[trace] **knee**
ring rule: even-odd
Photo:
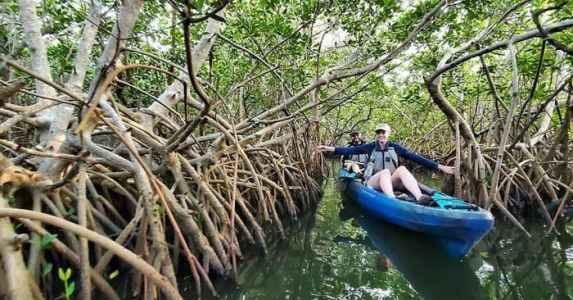
[[[395,171],[395,173],[401,174],[404,173],[409,173],[409,170],[404,166],[399,166]]]
[[[391,174],[389,170],[387,169],[385,169],[380,171],[377,173],[381,176],[379,177],[383,177],[388,176],[388,178]]]

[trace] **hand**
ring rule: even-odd
[[[335,151],[335,147],[323,145],[318,145],[316,149],[317,151],[324,152],[333,152]]]
[[[453,175],[454,175],[455,171],[455,169],[454,167],[442,165],[440,164],[438,167],[439,170],[446,174]]]

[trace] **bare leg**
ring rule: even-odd
[[[361,174],[362,172],[360,166],[356,163],[353,162],[351,166],[353,172],[357,174]]]
[[[370,186],[374,188],[379,189],[385,194],[390,197],[394,197],[394,195],[391,177],[389,170],[382,170],[377,173],[369,179],[368,184]]]
[[[347,171],[351,171],[352,169],[352,162],[347,160],[345,161],[344,162],[344,167]]]
[[[399,166],[391,176],[391,183],[395,185],[399,185],[400,184],[415,197],[416,200],[419,200],[422,195],[422,193],[415,178],[407,168],[403,166]]]

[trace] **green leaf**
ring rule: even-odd
[[[66,288],[65,293],[67,297],[71,296],[75,290],[75,282],[71,282]]]
[[[198,0],[194,3],[196,4],[196,9],[199,11],[201,11],[204,5],[205,1],[206,0]]]
[[[119,270],[116,270],[109,275],[109,279],[113,279],[119,275]]]
[[[51,263],[45,263],[43,267],[42,276],[45,276],[50,273],[53,269],[53,264]]]
[[[15,206],[16,204],[16,198],[12,195],[8,197],[8,204],[11,206]]]
[[[58,271],[58,276],[61,281],[65,281],[67,280],[63,269],[61,268],[59,268]]]
[[[65,217],[70,217],[74,215],[75,213],[75,209],[72,207],[70,208],[66,211],[66,215],[68,215]]]
[[[69,280],[72,274],[72,272],[71,268],[68,268],[65,272],[65,279],[66,281]]]
[[[53,234],[47,234],[43,236],[40,243],[41,244],[41,248],[45,250],[45,249],[49,249],[49,248],[51,245],[52,241],[54,241],[57,237],[57,235]]]

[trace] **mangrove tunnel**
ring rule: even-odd
[[[286,239],[289,225],[317,209],[325,178],[337,170],[326,161],[335,158],[315,150],[318,145],[344,145],[348,134],[359,130],[369,140],[376,125],[384,121],[394,128],[392,139],[445,165],[455,166],[455,174],[444,179],[444,190],[494,213],[497,223],[508,223],[530,237],[525,218],[539,218],[544,224],[545,235],[565,232],[573,189],[570,133],[573,108],[573,1],[512,0],[478,1],[432,0],[406,1],[323,0],[293,1],[170,0],[166,1],[121,0],[81,0],[59,1],[8,0],[0,4],[0,294],[7,299],[179,299],[217,293],[212,281],[217,278],[235,279],[245,255],[266,255],[270,236]],[[181,293],[181,278],[189,274],[192,292]]]

